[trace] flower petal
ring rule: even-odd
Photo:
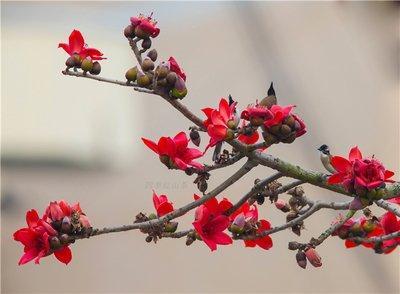
[[[338,171],[343,173],[347,173],[350,169],[351,170],[352,165],[351,164],[348,160],[340,156],[333,156],[331,160],[331,163],[334,168]]]
[[[75,53],[80,54],[80,53],[84,47],[84,39],[81,33],[77,30],[73,30],[69,37],[69,45],[71,53],[73,54]]]
[[[362,155],[360,150],[359,150],[358,146],[356,146],[352,148],[349,153],[349,159],[350,161],[354,161],[356,159],[362,160],[360,159],[362,159]]]
[[[67,265],[71,260],[72,258],[72,253],[69,247],[67,246],[64,247],[60,249],[55,251],[54,254],[57,259],[61,262]]]
[[[158,145],[154,142],[150,140],[143,138],[141,138],[144,144],[156,153],[159,154]]]

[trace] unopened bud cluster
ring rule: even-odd
[[[89,72],[89,73],[93,75],[97,75],[100,74],[101,70],[101,66],[99,62],[97,61],[93,61],[91,57],[89,56],[86,57],[82,59],[80,55],[78,54],[74,54],[67,59],[66,62],[67,69],[73,68],[74,70],[81,69],[85,73]]]

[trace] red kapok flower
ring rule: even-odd
[[[186,81],[186,75],[184,71],[182,70],[177,62],[174,57],[171,56],[168,60],[170,66],[170,70],[173,72],[174,72],[185,81]]]
[[[157,23],[157,22],[152,19],[153,12],[149,16],[145,16],[141,14],[137,17],[131,17],[130,19],[131,23],[135,28],[135,34],[140,37],[143,38],[153,37],[153,38],[157,37],[160,32],[160,29],[156,27]]]
[[[203,165],[193,160],[200,157],[204,154],[197,149],[193,148],[187,148],[189,140],[184,132],[179,132],[174,138],[168,137],[161,137],[157,143],[147,139],[142,138],[143,143],[160,156],[160,161],[166,165],[170,169],[174,168],[178,169],[185,170],[190,166],[198,168],[203,168]]]
[[[106,58],[102,57],[103,53],[101,53],[98,49],[92,48],[87,47],[87,46],[81,33],[77,30],[73,30],[69,37],[69,42],[68,44],[64,43],[59,43],[58,47],[64,48],[63,49],[71,56],[75,55],[75,54],[79,55],[81,59],[86,59],[84,58],[89,57],[93,60],[101,60]]]
[[[383,234],[385,235],[393,233],[400,231],[400,219],[397,219],[396,215],[395,214],[391,212],[387,212],[381,217],[380,222],[381,225],[383,230]],[[382,247],[383,253],[387,254],[393,251],[396,247],[400,245],[400,237],[399,237],[392,239],[383,241]]]
[[[269,119],[264,122],[263,127],[265,131],[264,139],[271,144],[279,142],[288,143],[292,143],[296,138],[301,136],[306,133],[306,127],[303,121],[296,115],[291,113],[294,107],[293,105],[286,106],[274,105],[269,109],[272,114],[272,118]]]
[[[213,251],[217,249],[217,245],[227,245],[232,244],[232,240],[229,235],[223,232],[228,228],[230,222],[228,217],[222,214],[232,206],[231,202],[225,198],[219,202],[214,197],[198,207],[195,212],[195,221],[192,223],[197,233],[210,249]],[[200,196],[194,195],[195,200],[199,199]]]
[[[261,126],[264,122],[265,121],[272,118],[273,116],[270,110],[265,106],[259,105],[261,104],[256,103],[255,105],[249,105],[246,109],[242,111],[241,116],[241,118],[251,122],[251,124],[255,126]]]
[[[26,263],[34,259],[36,264],[39,264],[40,259],[45,256],[49,255],[53,253],[58,260],[66,264],[70,262],[72,258],[71,252],[68,246],[63,246],[55,251],[51,249],[49,240],[57,235],[57,231],[50,225],[42,219],[39,219],[38,213],[32,209],[26,213],[26,219],[28,227],[17,230],[13,236],[15,240],[21,242],[24,246],[24,253],[18,264],[21,265]]]
[[[169,202],[168,197],[165,195],[160,195],[158,196],[153,190],[153,203],[157,213],[158,217],[161,217],[173,211],[174,210],[173,206],[171,202]]]
[[[210,141],[207,147],[213,147],[219,142],[223,141],[227,139],[233,139],[233,131],[229,132],[230,129],[235,129],[239,122],[239,119],[235,115],[236,105],[237,103],[235,102],[230,105],[227,99],[221,98],[218,109],[208,108],[201,109],[206,114],[207,118],[204,122],[204,126],[205,126],[210,137]]]
[[[389,179],[395,174],[392,171],[386,170],[384,166],[378,161],[374,159],[363,159],[360,151],[356,145],[350,150],[348,159],[338,156],[332,156],[331,163],[337,172],[328,178],[328,183],[333,184],[341,184],[349,191],[359,188],[370,190],[377,188],[384,184],[386,182],[393,182]]]
[[[49,223],[60,221],[64,221],[70,222],[73,215],[78,218],[80,223],[82,227],[89,228],[90,224],[88,217],[84,214],[81,208],[79,203],[70,206],[66,201],[62,200],[58,202],[56,201],[50,203],[46,209],[42,219]]]
[[[246,227],[255,228],[251,230],[253,234],[260,234],[272,228],[270,224],[266,219],[258,220],[258,210],[255,205],[251,206],[246,202],[237,210],[231,214],[230,219],[233,225],[239,226],[243,229],[246,229]],[[244,240],[245,246],[248,247],[253,247],[258,246],[266,250],[270,249],[273,245],[271,237],[267,235],[260,238]]]

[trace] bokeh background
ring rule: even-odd
[[[96,227],[129,223],[139,211],[152,211],[151,189],[168,195],[177,207],[189,202],[196,191],[192,178],[177,171],[168,171],[142,143],[139,137],[156,138],[189,129],[190,123],[159,99],[123,87],[61,75],[66,55],[56,44],[66,41],[70,32],[76,28],[82,31],[88,44],[102,50],[108,58],[102,64],[102,76],[123,79],[126,70],[136,63],[122,32],[132,15],[154,12],[162,32],[153,43],[162,59],[174,55],[187,72],[189,93],[183,102],[198,114],[203,107],[217,105],[220,97],[232,94],[242,107],[264,97],[269,83],[273,81],[281,104],[294,103],[308,126],[308,133],[293,144],[274,146],[268,152],[306,168],[322,170],[316,148],[323,143],[330,145],[333,153],[344,154],[357,143],[365,154],[374,154],[399,176],[399,11],[397,3],[389,2],[231,2],[147,2],[34,2],[1,2],[2,56],[2,151],[1,280],[3,293],[171,292],[362,293],[399,293],[399,250],[385,257],[361,248],[346,250],[342,240],[331,238],[319,249],[324,264],[323,268],[303,270],[296,265],[293,252],[287,250],[287,241],[307,240],[323,231],[337,214],[332,211],[322,211],[310,218],[300,239],[288,231],[273,235],[274,247],[268,251],[246,248],[239,242],[211,253],[203,243],[197,242],[187,248],[182,240],[163,240],[155,245],[145,243],[143,235],[136,231],[114,234],[81,241],[72,246],[73,260],[67,267],[50,257],[42,259],[41,265],[16,265],[23,249],[11,237],[14,231],[25,224],[25,211],[31,208],[42,210],[51,200],[65,199],[71,202],[79,201]],[[237,199],[250,188],[255,178],[266,177],[274,172],[264,168],[258,168],[221,195]],[[342,196],[304,185],[307,195],[311,198],[342,200]],[[277,225],[284,222],[284,216],[268,204],[261,207],[261,215]],[[209,184],[214,187],[239,167],[214,172]],[[192,215],[187,215],[182,222],[181,228],[190,226]]]

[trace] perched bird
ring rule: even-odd
[[[317,150],[321,151],[320,155],[320,159],[325,169],[331,173],[335,173],[336,171],[332,165],[331,164],[331,160],[332,156],[330,153],[329,147],[325,144],[322,144]]]

